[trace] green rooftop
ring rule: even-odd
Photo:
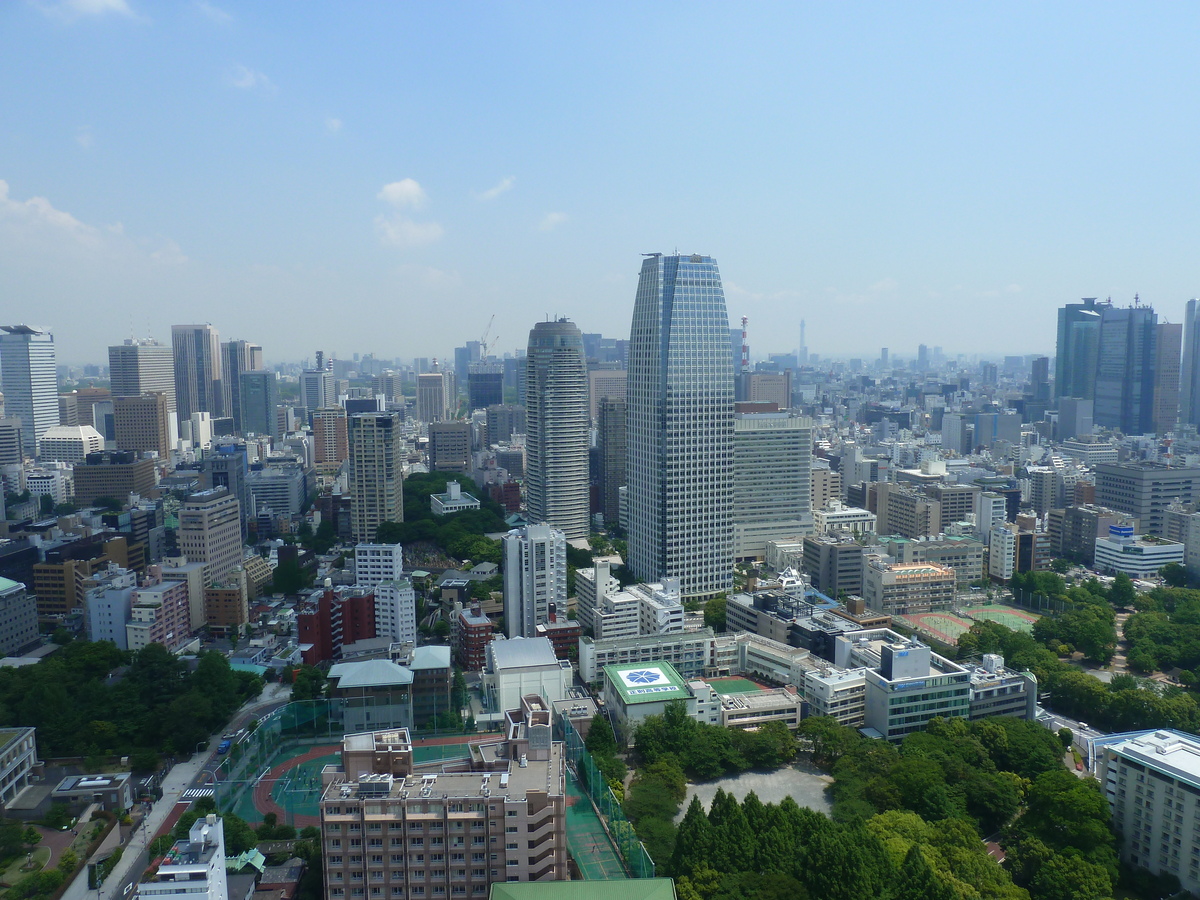
[[[672,878],[647,878],[600,881],[516,882],[494,882],[491,887],[490,900],[676,900],[674,885]]]
[[[656,661],[647,663],[604,666],[605,676],[617,690],[626,705],[654,702],[662,702],[677,699],[687,699],[690,695],[686,682],[670,664],[664,661]]]

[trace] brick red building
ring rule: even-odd
[[[373,592],[359,588],[326,588],[312,594],[297,614],[299,640],[303,664],[312,665],[341,658],[343,646],[360,640],[376,638],[375,599]]]
[[[452,621],[451,643],[456,662],[465,671],[481,671],[486,663],[486,647],[495,637],[494,623],[482,611],[481,606],[477,603],[467,608],[458,609]]]

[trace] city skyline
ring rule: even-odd
[[[860,7],[669,8],[563,9],[538,5],[465,10],[435,7],[313,7],[300,14],[241,3],[47,2],[0,8],[11,51],[0,62],[0,83],[10,84],[0,137],[0,273],[30,322],[54,331],[63,363],[100,362],[106,346],[136,335],[164,341],[181,308],[195,307],[225,335],[261,340],[279,361],[324,347],[331,353],[415,357],[477,337],[497,312],[498,352],[518,349],[529,321],[568,315],[585,331],[619,335],[631,312],[635,253],[658,250],[717,254],[722,259],[731,316],[749,315],[754,353],[791,352],[805,320],[809,348],[822,355],[872,357],[882,345],[903,357],[921,342],[965,353],[1049,353],[1057,308],[1082,296],[1110,297],[1123,306],[1138,292],[1169,322],[1181,322],[1186,301],[1200,292],[1180,265],[1198,235],[1188,204],[1198,177],[1184,148],[1195,145],[1190,111],[1200,90],[1188,40],[1200,12],[1183,6],[1148,10],[1010,5],[1003,10]],[[103,335],[87,323],[93,307],[107,307],[114,328]],[[420,309],[438,309],[417,331],[396,321]]]

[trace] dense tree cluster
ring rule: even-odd
[[[1135,679],[1116,677],[1107,686],[1088,673],[1060,659],[1056,652],[1048,649],[1030,635],[1012,630],[993,622],[979,622],[958,639],[960,653],[1001,653],[1012,668],[1030,670],[1038,679],[1040,691],[1049,691],[1049,708],[1087,722],[1105,731],[1118,732],[1147,728],[1173,728],[1193,733],[1200,729],[1200,704],[1195,695],[1179,687],[1168,686],[1161,690],[1144,688]]]
[[[410,475],[404,482],[404,504],[405,522],[383,522],[377,530],[376,540],[382,543],[400,543],[406,545],[423,543],[437,546],[456,559],[469,559],[476,563],[487,561],[499,563],[501,555],[500,543],[484,537],[487,533],[505,532],[504,511],[497,503],[480,496],[481,506],[479,510],[467,510],[443,516],[435,516],[430,507],[429,495],[447,492],[446,483],[454,480],[463,481],[465,476],[436,472]],[[467,490],[473,488],[468,479]]]
[[[1118,576],[1112,588],[1105,588],[1097,579],[1090,579],[1082,584],[1068,587],[1062,577],[1052,572],[1028,572],[1014,575],[1010,585],[1020,597],[1030,593],[1042,595],[1052,601],[1055,609],[1062,610],[1056,615],[1045,615],[1034,625],[1034,634],[1037,640],[1056,649],[1063,655],[1072,650],[1079,650],[1087,660],[1103,665],[1108,663],[1114,653],[1117,641],[1114,606],[1123,608],[1131,602],[1135,592],[1127,576]]]
[[[202,652],[194,671],[160,644],[152,644],[133,654],[120,650],[110,643],[75,641],[34,666],[0,669],[0,725],[37,727],[39,751],[45,757],[131,754],[144,749],[160,753],[189,753],[227,720],[244,701],[260,693],[263,681],[249,673],[234,672],[222,653]]]
[[[1023,900],[1028,896],[990,856],[969,822],[951,819],[930,824],[914,813],[894,811],[842,823],[796,804],[790,797],[777,804],[763,804],[753,792],[741,803],[719,789],[707,814],[695,797],[679,827],[670,863],[680,900],[860,900],[874,898],[959,900],[957,898]]]
[[[648,764],[670,756],[689,775],[701,781],[752,769],[774,769],[791,759],[795,752],[795,743],[788,729],[782,723],[770,722],[755,731],[745,731],[697,722],[688,716],[682,702],[671,702],[662,716],[648,716],[634,733],[634,747]]]
[[[1187,684],[1195,684],[1200,678],[1200,591],[1177,588],[1159,588],[1139,597],[1134,603],[1138,611],[1125,622],[1124,634],[1129,643],[1127,658],[1129,669],[1144,673],[1174,669],[1183,669],[1179,679]]]

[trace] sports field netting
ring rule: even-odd
[[[724,694],[750,693],[762,690],[762,686],[748,679],[736,677],[710,678],[705,680],[719,693]]]
[[[580,871],[584,880],[603,880],[624,879],[628,877],[620,857],[616,851],[587,795],[572,776],[567,783],[567,796],[566,823],[568,848]]]
[[[584,746],[582,739],[569,720],[560,715],[555,720],[556,731],[564,741],[568,760],[578,781],[579,788],[584,792],[605,837],[623,862],[626,876],[637,878],[649,878],[655,876],[655,865],[638,839],[620,804]],[[587,842],[596,838],[591,820],[584,818],[579,820],[581,827],[587,829],[580,839],[580,855],[591,855],[594,849]],[[568,823],[568,845],[583,873],[583,862],[571,847],[570,817]],[[579,806],[585,800],[578,800],[574,805]],[[595,855],[599,856],[600,851],[596,848]],[[598,877],[617,877],[602,875]]]
[[[1041,617],[1037,614],[1007,606],[999,605],[967,608],[961,611],[973,620],[982,621],[994,621],[1011,629],[1027,632],[1031,632],[1034,623]]]

